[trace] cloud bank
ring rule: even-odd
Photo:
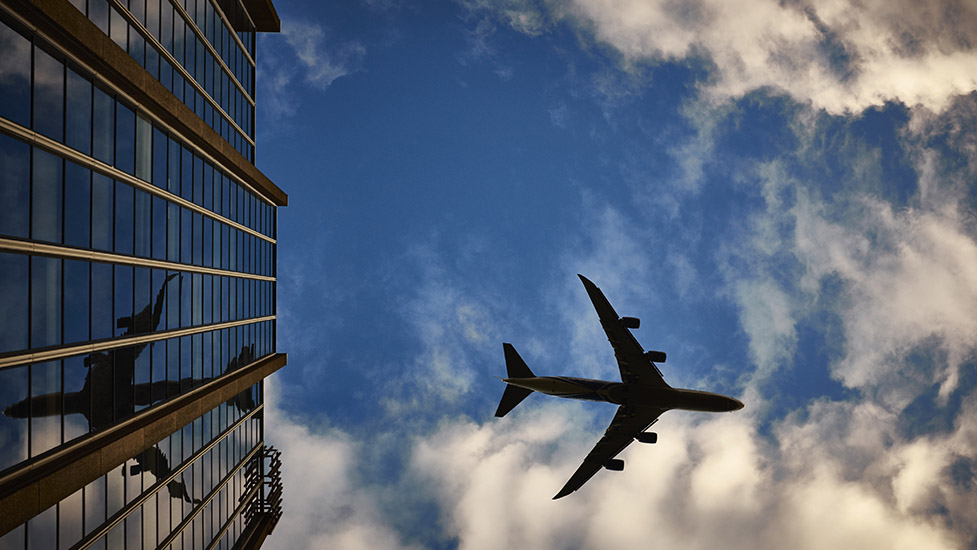
[[[679,62],[705,66],[709,77],[700,84],[705,97],[718,102],[739,98],[756,89],[771,88],[833,114],[859,111],[891,100],[940,112],[954,96],[977,90],[977,5],[963,0],[925,2],[874,0],[854,3],[825,0],[779,2],[775,0],[745,1],[699,0],[690,1],[600,0],[499,1],[495,2],[467,2],[468,8],[491,10],[517,30],[535,35],[558,23],[566,22],[618,53],[625,64]]]

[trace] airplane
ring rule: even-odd
[[[564,497],[579,489],[602,468],[622,472],[625,461],[614,458],[634,440],[649,444],[657,443],[657,433],[645,431],[666,411],[675,409],[708,412],[729,412],[742,409],[745,404],[734,398],[710,392],[673,388],[666,383],[655,362],[664,363],[667,355],[660,351],[645,351],[628,329],[638,329],[641,320],[633,317],[619,317],[602,292],[593,282],[578,274],[596,310],[603,328],[614,350],[620,371],[622,382],[605,381],[570,377],[536,377],[511,344],[503,343],[508,377],[501,379],[507,384],[495,416],[503,417],[534,391],[567,398],[609,402],[620,406],[603,436],[553,500]]]

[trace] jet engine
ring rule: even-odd
[[[666,362],[666,353],[661,351],[647,351],[644,355],[648,360],[653,362],[662,363]]]
[[[649,444],[653,444],[657,442],[657,433],[653,432],[641,432],[636,435],[635,438],[638,442]]]
[[[640,319],[635,317],[621,317],[620,321],[624,327],[631,329],[638,329],[640,325]]]
[[[621,459],[609,459],[604,465],[605,469],[616,471],[623,471],[624,467],[624,461]]]

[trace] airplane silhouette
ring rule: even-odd
[[[623,382],[604,381],[569,377],[536,377],[510,343],[503,343],[508,377],[503,379],[507,385],[495,415],[502,418],[531,393],[536,392],[567,398],[609,402],[620,406],[603,436],[558,494],[552,499],[559,499],[579,489],[602,468],[617,471],[624,470],[624,460],[614,458],[634,440],[650,444],[657,443],[657,433],[645,431],[666,411],[674,409],[710,412],[729,412],[742,409],[744,404],[736,399],[718,394],[694,390],[673,388],[666,383],[654,362],[665,362],[666,353],[658,351],[644,351],[629,329],[638,329],[640,320],[633,317],[619,317],[600,289],[588,279],[578,274],[594,305],[606,334],[614,350]]]
[[[165,386],[176,382],[161,382],[134,385],[134,368],[136,359],[148,344],[140,344],[92,354],[84,359],[84,364],[88,369],[82,389],[76,392],[43,394],[27,398],[5,408],[3,414],[8,417],[21,418],[59,415],[64,414],[81,414],[88,420],[91,427],[96,430],[109,426],[113,421],[113,414],[118,419],[132,413],[134,404],[147,405],[151,403],[150,390],[162,391]],[[148,304],[136,315],[117,318],[117,327],[127,329],[120,337],[152,332],[158,327],[164,307],[167,283],[179,274],[173,273],[164,280],[153,303]]]
[[[168,476],[172,472],[165,454],[158,447],[152,446],[134,457],[136,464],[128,467],[128,475],[137,475],[144,471],[151,473],[158,481]],[[171,498],[182,499],[191,504],[199,504],[202,500],[192,498],[188,491],[187,487],[181,476],[179,480],[174,479],[167,484],[167,490]],[[126,464],[122,465],[122,474],[124,478],[127,473]]]

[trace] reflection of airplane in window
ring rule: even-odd
[[[237,357],[233,358],[227,365],[226,372],[229,373],[245,366],[254,361],[255,357],[254,344],[243,346]],[[242,413],[246,413],[252,410],[257,406],[251,389],[249,388],[236,395],[227,401],[228,404],[234,406]]]
[[[172,471],[165,455],[158,447],[154,446],[133,457],[137,464],[129,466],[128,475],[137,475],[142,472],[149,472],[159,481],[170,475]],[[197,504],[202,501],[191,497],[185,483],[182,478],[171,480],[166,486],[171,498],[182,499],[191,504]],[[125,464],[121,467],[123,476],[128,472]]]
[[[27,418],[29,412],[33,417],[75,414],[83,414],[95,430],[112,424],[113,412],[118,419],[132,413],[134,404],[149,405],[149,384],[133,385],[135,361],[148,344],[144,343],[108,351],[95,353],[85,358],[84,364],[88,369],[83,388],[77,392],[45,394],[25,399],[9,406],[4,411],[5,416],[17,418]],[[147,304],[137,315],[121,317],[117,321],[117,327],[127,329],[121,336],[152,332],[158,327],[164,307],[167,283],[179,274],[173,273],[164,280],[153,304]],[[177,382],[160,382],[164,384],[177,384]]]
[[[623,470],[624,460],[614,458],[634,440],[644,443],[656,443],[658,434],[645,431],[666,411],[675,409],[710,412],[727,412],[741,409],[744,404],[733,398],[709,392],[672,388],[664,380],[654,362],[665,362],[665,352],[653,351],[645,352],[629,330],[639,328],[639,319],[631,317],[619,317],[600,289],[582,275],[578,275],[583,283],[596,309],[602,326],[614,350],[623,382],[604,381],[566,377],[536,377],[510,343],[503,343],[508,375],[504,380],[507,385],[496,413],[497,418],[504,416],[534,391],[560,397],[609,402],[619,405],[616,415],[600,440],[554,499],[566,496],[580,488],[603,467],[612,470]]]

